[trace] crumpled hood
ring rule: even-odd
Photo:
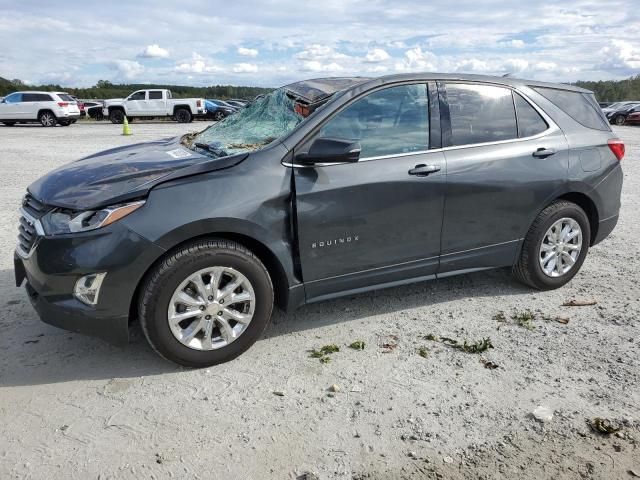
[[[188,175],[229,167],[242,161],[248,155],[221,158],[217,159],[197,153],[180,144],[181,136],[157,141],[137,144],[103,151],[57,168],[39,179],[28,187],[29,192],[37,199],[45,204],[77,210],[92,209],[138,197],[144,196],[154,186],[163,181]]]

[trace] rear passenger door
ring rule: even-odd
[[[164,98],[162,90],[148,90],[148,96],[146,113],[152,116],[156,116],[165,115],[167,110],[166,105],[166,101]]]
[[[440,85],[441,97],[446,99],[443,115],[443,143],[447,166],[447,183],[442,238],[442,252],[439,273],[478,268],[513,265],[519,243],[527,233],[532,218],[566,180],[568,165],[567,143],[564,134],[547,116],[520,93],[502,86],[450,82]]]

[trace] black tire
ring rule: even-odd
[[[55,116],[51,111],[46,110],[41,112],[40,112],[38,116],[38,120],[44,128],[45,127],[53,127],[57,124],[57,120]]]
[[[14,126],[16,122],[2,122],[4,125],[9,126]]]
[[[583,209],[574,203],[566,201],[556,201],[547,207],[537,216],[526,235],[518,261],[513,267],[512,272],[516,279],[525,284],[540,290],[549,290],[561,287],[570,281],[580,269],[588,252],[591,236],[589,220]],[[553,224],[563,218],[569,218],[574,220],[579,224],[582,234],[582,244],[580,252],[575,263],[567,273],[557,277],[552,277],[545,274],[539,262],[540,249],[546,233]]]
[[[66,127],[70,125],[74,121],[66,120],[58,120],[58,122],[61,126]]]
[[[119,109],[114,109],[116,110],[111,110],[109,113],[109,120],[114,124],[122,124],[124,121],[125,115],[123,111]]]
[[[211,239],[196,241],[167,256],[148,274],[141,288],[138,309],[141,325],[148,342],[158,354],[168,360],[187,367],[200,368],[227,362],[235,358],[247,350],[261,335],[270,321],[274,301],[273,286],[268,272],[259,259],[243,246],[231,241]],[[234,341],[219,349],[206,351],[189,348],[178,341],[169,327],[167,314],[171,298],[175,290],[182,281],[195,272],[213,266],[224,266],[233,268],[241,273],[251,282],[255,296],[255,306],[254,315],[246,330]]]
[[[614,119],[614,123],[619,126],[623,126],[626,121],[626,117],[623,115],[617,115]]]
[[[215,121],[219,121],[225,118],[225,114],[221,111],[216,111],[213,115],[213,120]]]
[[[70,121],[72,122],[70,123],[75,124],[77,121],[77,119],[74,119]]]
[[[192,120],[192,116],[191,112],[187,109],[184,108],[180,108],[175,111],[175,117],[177,122],[180,123],[190,123]]]

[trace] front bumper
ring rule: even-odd
[[[16,283],[19,287],[26,278],[26,287],[32,304],[43,322],[65,329],[98,337],[118,345],[126,344],[128,340],[128,325],[132,303],[137,286],[151,264],[165,251],[120,224],[116,223],[102,229],[83,233],[39,238],[29,256],[15,254],[14,259]],[[101,288],[98,302],[95,307],[87,306],[75,298],[73,294],[76,281],[84,275],[100,272],[108,272]]]

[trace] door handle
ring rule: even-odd
[[[421,176],[427,176],[433,173],[440,171],[441,167],[436,165],[432,165],[418,164],[412,169],[408,171],[408,175]]]
[[[553,149],[549,148],[539,148],[533,153],[533,157],[543,159],[551,156],[555,154],[557,152]]]

